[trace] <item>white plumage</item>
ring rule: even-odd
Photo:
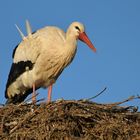
[[[26,21],[26,26],[28,34],[26,38],[19,29],[21,35],[23,39],[23,40],[17,47],[14,52],[13,57],[13,62],[7,83],[5,95],[8,99],[7,103],[17,103],[23,101],[32,91],[33,86],[34,84],[36,90],[41,87],[45,87],[46,88],[50,86],[52,87],[52,84],[54,84],[57,79],[66,66],[70,64],[74,57],[76,52],[77,44],[77,39],[79,39],[85,42],[89,47],[95,51],[97,51],[89,40],[84,31],[84,25],[78,22],[73,22],[69,27],[66,33],[64,31],[57,27],[52,26],[48,26],[41,29],[32,34],[31,33],[31,28],[28,21]],[[52,88],[51,89],[49,94],[51,94],[51,92]]]

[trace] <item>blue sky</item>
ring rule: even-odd
[[[14,24],[17,24],[21,28],[24,33],[26,33],[25,26],[25,20],[28,19],[32,25],[32,29],[36,30],[48,25],[55,25],[66,31],[67,28],[72,21],[81,21],[86,26],[86,32],[93,43],[97,50],[96,54],[91,51],[85,44],[79,41],[78,44],[78,50],[75,58],[71,65],[67,67],[55,84],[53,90],[53,101],[59,98],[70,99],[78,99],[91,97],[95,95],[105,87],[108,87],[104,94],[95,99],[96,102],[107,103],[120,101],[132,95],[140,94],[140,19],[140,0],[119,0],[115,1],[111,0],[87,0],[82,2],[81,0],[69,0],[71,1],[61,0],[57,1],[51,0],[39,0],[41,1],[27,0],[22,1],[16,0],[12,1],[8,0],[0,1],[0,19],[1,17],[0,26],[0,65],[1,63],[0,72],[0,95],[1,93],[0,104],[5,102],[4,94],[5,86],[12,61],[12,52],[14,48],[21,40],[21,38]],[[42,89],[37,91],[41,94],[37,98],[47,97],[47,90]],[[127,104],[128,105],[133,105],[140,106],[140,100],[136,100]]]

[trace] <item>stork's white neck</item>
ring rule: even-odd
[[[77,40],[75,36],[71,34],[67,34],[66,32],[66,40],[64,44],[65,44],[64,50],[64,54],[62,54],[66,56],[65,57],[66,67],[69,63],[70,65],[70,63],[73,59],[75,55],[77,48]]]
[[[76,37],[72,35],[68,35],[68,37],[66,34],[66,44],[71,46],[68,47],[76,47],[77,43],[77,41]]]

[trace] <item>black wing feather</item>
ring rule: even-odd
[[[8,80],[6,86],[5,97],[8,98],[7,95],[7,89],[9,86],[10,85],[15,81],[16,81],[17,78],[27,70],[27,67],[29,71],[30,70],[32,69],[34,64],[30,61],[21,61],[17,63],[12,63],[12,64],[8,78]]]
[[[12,58],[14,58],[16,50],[19,44],[14,48],[12,55]]]

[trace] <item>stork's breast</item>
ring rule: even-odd
[[[44,53],[45,54],[40,55],[34,67],[33,72],[33,77],[36,83],[37,82],[44,83],[45,86],[49,86],[48,85],[55,82],[63,70],[64,69],[64,65],[62,59],[62,57],[61,56],[53,55],[55,56],[48,55]]]

